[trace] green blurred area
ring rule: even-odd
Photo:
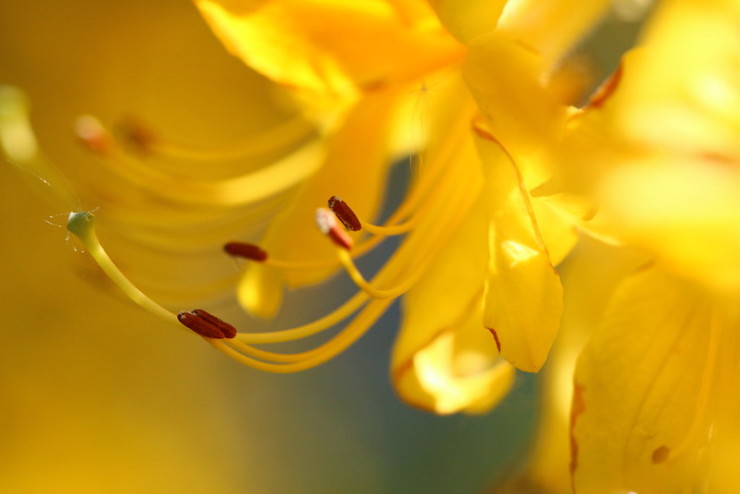
[[[2,247],[0,389],[0,492],[101,492],[348,493],[481,493],[510,461],[520,456],[533,421],[534,379],[520,379],[513,396],[489,416],[437,418],[404,406],[394,397],[387,373],[389,353],[398,320],[397,308],[390,312],[370,335],[334,362],[300,375],[266,375],[240,366],[212,350],[193,335],[162,324],[119,295],[61,228],[71,207],[95,208],[81,195],[79,204],[57,205],[44,201],[44,185],[6,163],[0,163]],[[92,113],[109,122],[130,114],[143,117],[181,142],[216,145],[278,121],[290,110],[281,96],[222,49],[190,3],[178,1],[8,0],[0,2],[0,82],[24,89],[32,103],[32,119],[44,152],[73,182],[85,184],[94,162],[72,137],[72,123],[79,114]],[[307,294],[303,307],[335,305],[324,293]],[[308,311],[299,308],[287,318],[299,320]]]

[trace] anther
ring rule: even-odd
[[[337,196],[332,196],[328,201],[328,206],[334,213],[347,230],[354,231],[358,231],[362,229],[362,224],[354,212],[346,202]]]
[[[329,237],[336,245],[348,250],[352,249],[353,241],[344,229],[339,226],[336,216],[331,210],[324,208],[319,208],[316,212],[316,222],[321,232]]]
[[[232,338],[236,336],[237,332],[236,328],[230,324],[224,321],[210,313],[202,309],[194,309],[192,313],[221,330],[223,334],[224,338]]]
[[[75,122],[75,134],[82,144],[90,150],[97,154],[104,156],[109,156],[113,148],[113,140],[108,132],[96,117],[88,115],[84,115],[77,118]]]
[[[197,309],[191,312],[180,312],[177,317],[179,322],[199,335],[205,337],[215,339],[233,338],[236,334],[236,329],[232,326],[209,313],[201,309]]]
[[[265,262],[268,258],[268,253],[257,245],[240,242],[228,242],[223,247],[224,251],[231,256],[239,257],[259,262]]]
[[[142,154],[148,154],[152,153],[158,141],[156,134],[149,128],[140,121],[133,117],[128,117],[117,123],[117,128],[124,140],[136,151]]]

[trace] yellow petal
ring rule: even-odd
[[[575,0],[512,0],[507,3],[506,8],[499,22],[499,30],[516,39],[537,52],[542,56],[546,67],[550,67],[555,63],[586,34],[594,28],[613,2],[613,0],[593,0],[586,2]]]
[[[431,4],[443,25],[457,38],[464,43],[470,43],[474,38],[492,31],[495,27],[507,0],[428,0]]]
[[[393,351],[392,372],[396,389],[402,399],[415,406],[441,414],[463,411],[482,412],[496,404],[508,391],[514,376],[513,368],[499,358],[495,343],[482,324],[481,294],[484,280],[487,254],[485,209],[478,203],[453,237],[451,242],[440,252],[433,267],[404,298],[402,327]]]
[[[552,265],[532,208],[529,195],[524,188],[520,174],[509,156],[502,149],[498,143],[485,139],[479,139],[479,148],[483,157],[487,174],[484,193],[488,200],[487,208],[490,215],[489,238],[489,260],[485,302],[484,323],[493,333],[502,355],[514,366],[524,371],[537,372],[543,365],[558,330],[562,308],[562,289],[559,278]]]
[[[666,493],[690,491],[698,450],[708,438],[707,408],[720,334],[720,322],[714,317],[712,307],[704,295],[693,286],[671,277],[653,266],[629,278],[616,292],[606,313],[604,323],[594,334],[584,349],[576,367],[573,412],[573,461],[575,490],[585,493],[623,491]]]
[[[464,76],[485,118],[489,132],[505,145],[510,153],[515,156],[522,170],[527,185],[530,190],[550,178],[551,173],[543,167],[541,156],[543,150],[553,145],[565,118],[565,107],[557,103],[555,99],[542,85],[542,61],[540,56],[513,40],[497,33],[491,33],[477,39],[470,47],[468,56],[463,69]]]
[[[461,55],[460,47],[441,27],[428,22],[409,25],[388,2],[373,0],[354,0],[350,2],[318,0],[284,0],[264,1],[239,7],[219,1],[199,0],[197,4],[204,16],[229,50],[253,68],[279,83],[304,90],[317,95],[352,96],[359,90],[369,89],[409,80],[445,65]]]
[[[394,113],[394,104],[399,96],[394,92],[383,92],[367,96],[358,102],[341,127],[331,139],[327,157],[318,172],[308,180],[291,205],[280,217],[274,220],[262,244],[272,257],[286,261],[299,262],[329,261],[328,267],[317,269],[300,269],[282,270],[260,265],[249,266],[238,287],[238,297],[243,306],[256,315],[271,317],[279,307],[282,297],[282,286],[297,287],[319,282],[335,272],[339,266],[332,243],[315,226],[315,212],[318,207],[325,207],[327,200],[334,195],[342,197],[363,218],[374,218],[382,198],[385,174],[390,162],[389,150]]]
[[[637,161],[619,168],[605,175],[600,192],[604,211],[614,233],[624,240],[653,252],[676,272],[702,281],[714,287],[726,290],[740,290],[740,261],[737,254],[740,249],[740,169],[706,160],[687,160],[676,157],[669,161],[662,159]]]

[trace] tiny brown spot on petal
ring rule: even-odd
[[[651,459],[653,464],[660,464],[666,461],[670,454],[670,449],[665,446],[660,446],[653,451]]]
[[[248,243],[238,242],[227,242],[223,248],[226,253],[230,255],[260,262],[266,261],[268,257],[268,253],[263,249],[256,245]]]
[[[491,328],[487,328],[491,333],[492,334],[495,341],[496,346],[499,353],[501,352],[501,344],[499,338],[495,329]]]
[[[344,200],[336,196],[332,196],[328,201],[328,206],[334,213],[347,230],[354,231],[359,231],[362,227],[361,223],[352,209]]]

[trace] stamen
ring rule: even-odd
[[[297,117],[262,132],[255,137],[254,133],[249,133],[249,139],[218,148],[190,148],[171,142],[157,135],[139,120],[130,117],[119,124],[119,129],[124,138],[135,149],[146,153],[180,160],[193,161],[208,161],[253,160],[267,157],[279,152],[296,147],[317,136],[317,132],[313,125],[302,118]]]
[[[331,210],[324,208],[319,208],[316,212],[316,222],[321,232],[326,235],[338,246],[346,250],[350,250],[353,246],[354,243],[352,239],[343,228],[340,228],[335,215]]]
[[[238,242],[227,242],[223,248],[226,253],[232,256],[239,257],[259,262],[265,262],[268,258],[268,252],[256,245],[248,243]]]
[[[234,338],[237,332],[236,328],[230,324],[224,321],[203,309],[194,309],[192,313],[221,330],[225,338]]]
[[[337,196],[332,196],[328,201],[328,206],[334,213],[347,230],[354,231],[358,231],[362,229],[362,224],[354,212],[346,202]]]
[[[75,134],[83,145],[96,154],[103,156],[110,156],[114,148],[113,140],[111,136],[99,120],[91,115],[84,115],[77,118],[75,122]]]
[[[151,154],[156,147],[159,140],[154,132],[140,121],[132,117],[127,117],[119,122],[117,126],[126,143],[133,149],[140,154],[145,155]]]
[[[176,316],[179,322],[199,335],[208,338],[218,339],[233,338],[236,334],[236,329],[232,326],[202,309],[197,309],[190,312],[181,312]]]

